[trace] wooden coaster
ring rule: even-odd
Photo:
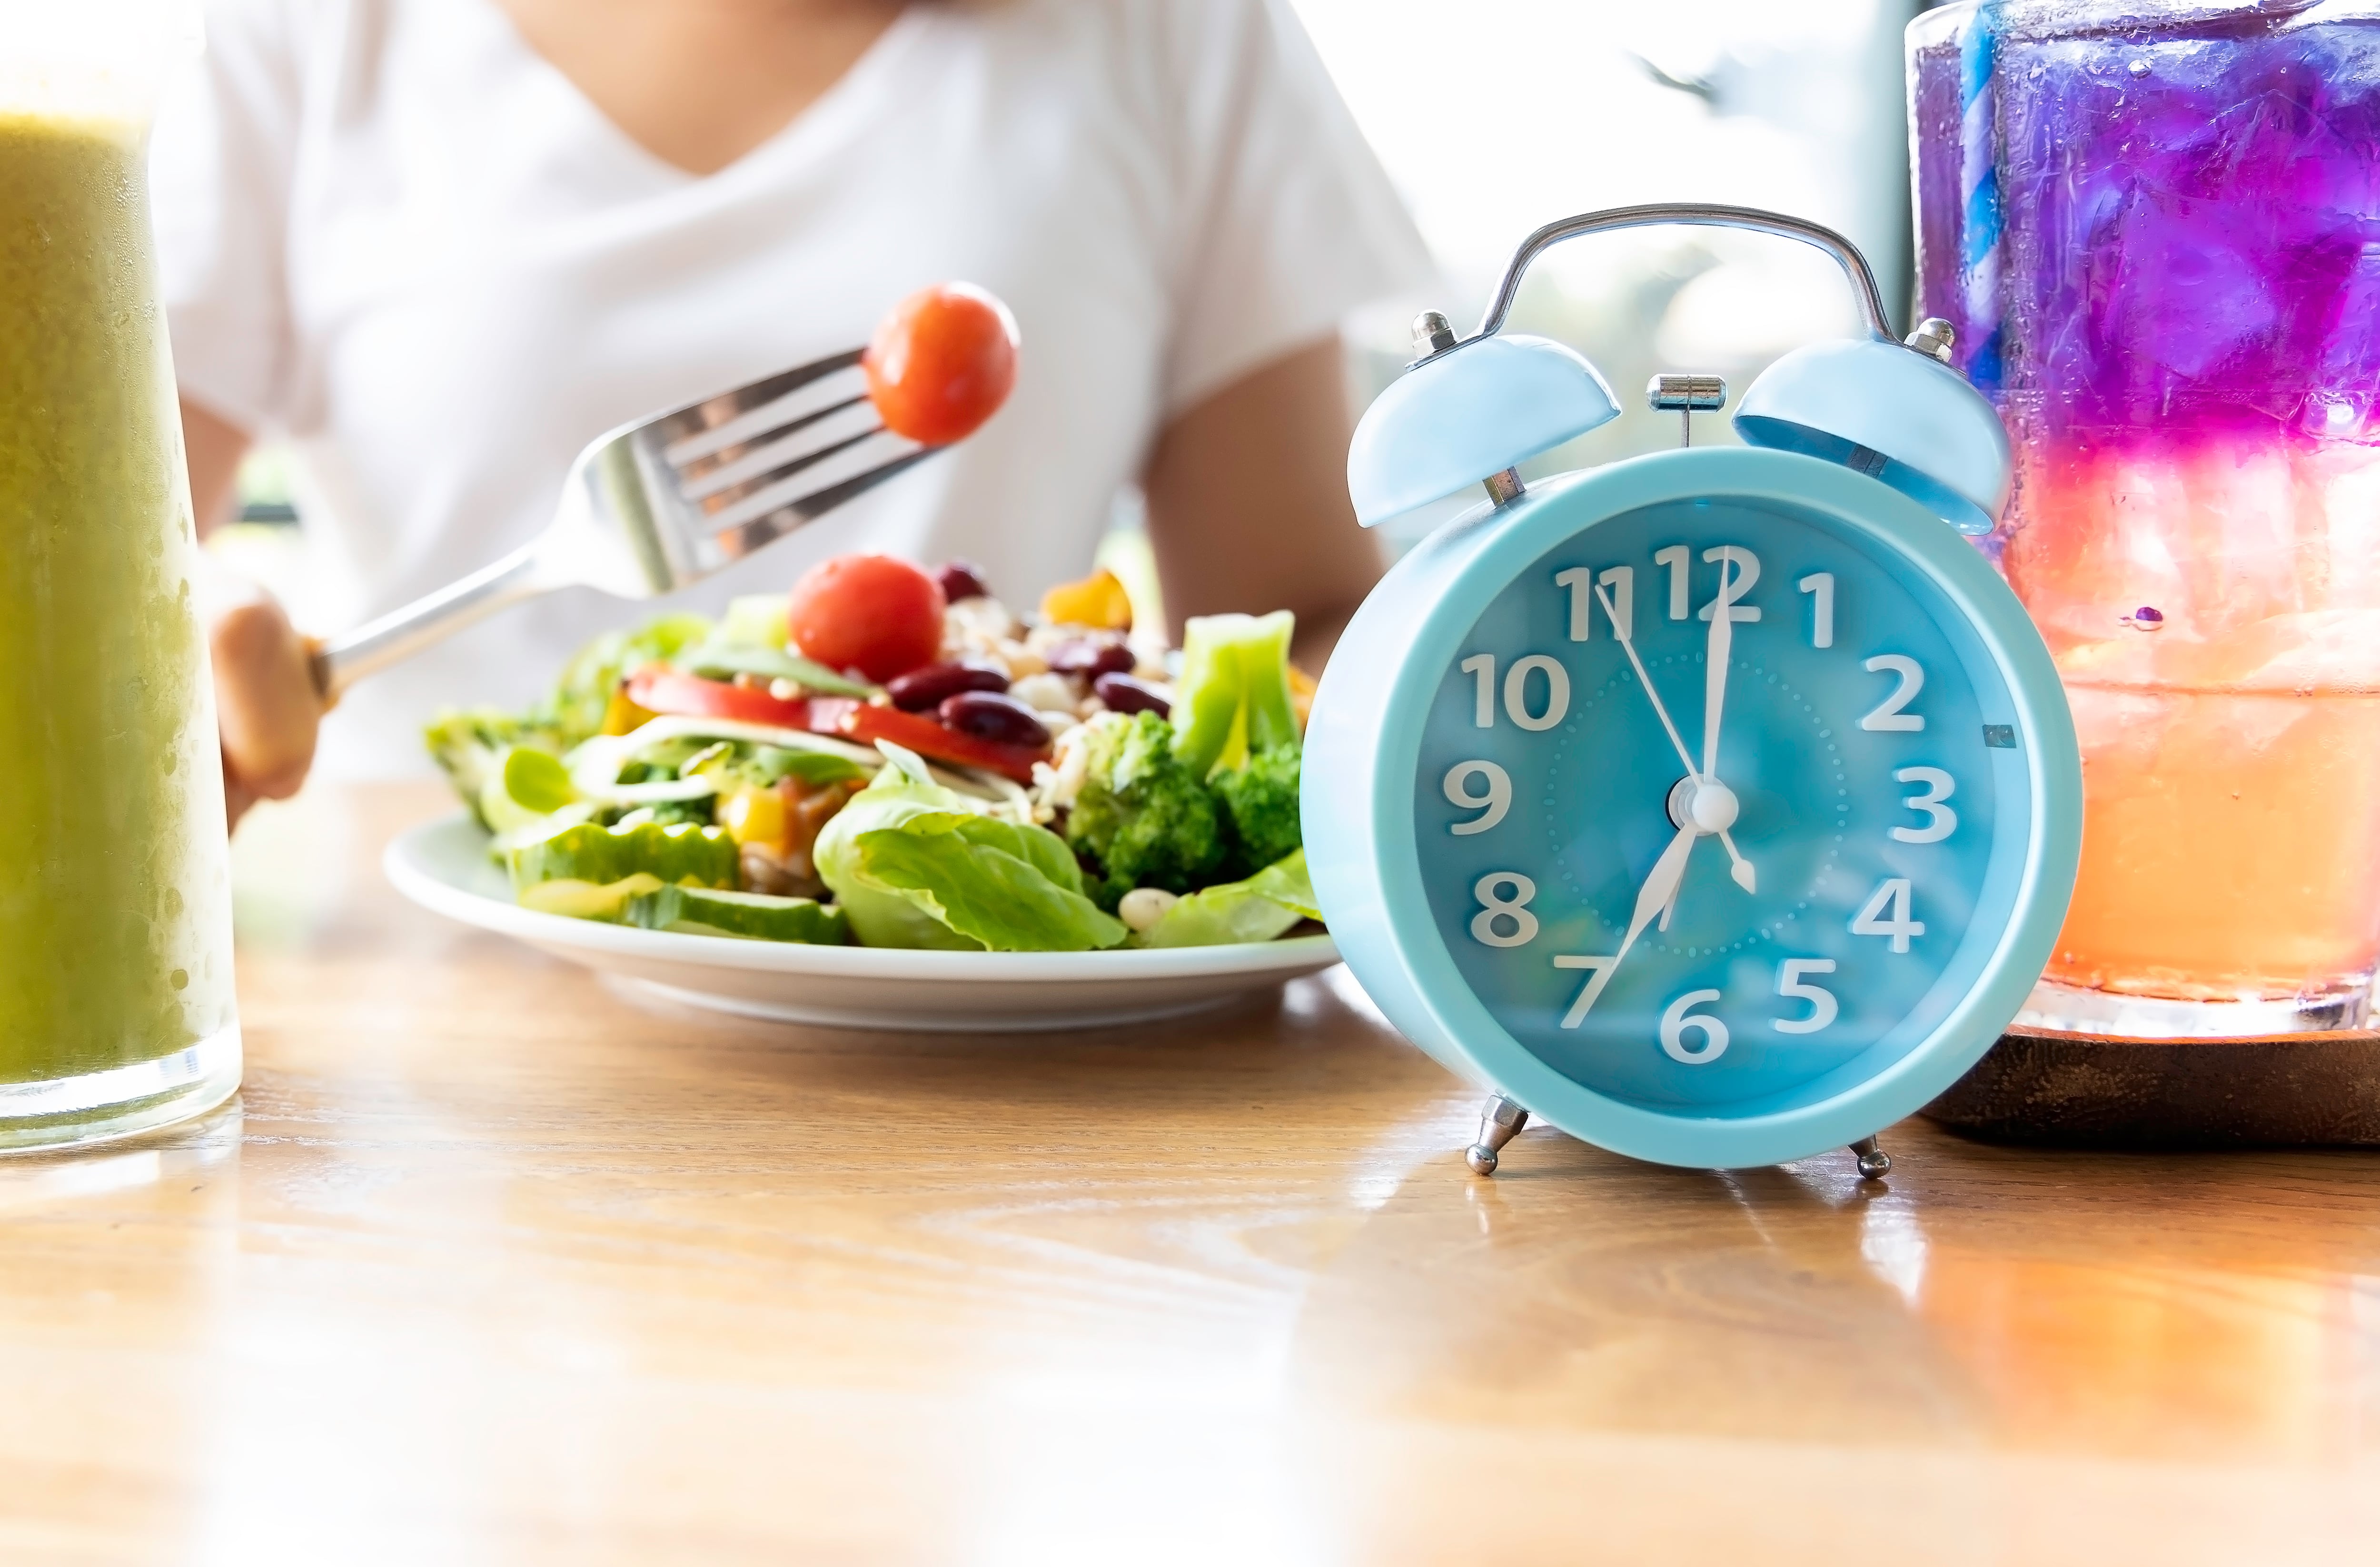
[[[2073,1146],[2163,1149],[2380,1145],[2380,1031],[2346,1031],[2246,1040],[2143,1041],[2011,1029],[1970,1073],[1922,1113],[1958,1132],[1999,1140]]]

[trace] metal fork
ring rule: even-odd
[[[586,447],[572,466],[552,521],[536,538],[499,561],[326,644],[312,657],[315,684],[328,700],[358,680],[514,603],[565,586],[587,585],[625,599],[648,599],[687,586],[765,547],[938,452],[884,429],[867,396],[859,350],[854,348],[613,431]]]

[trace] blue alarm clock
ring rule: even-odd
[[[1348,627],[1315,696],[1305,754],[1304,835],[1320,907],[1354,976],[1402,1033],[1492,1092],[1470,1162],[1483,1175],[1532,1115],[1580,1139],[1647,1161],[1709,1168],[1779,1163],[1848,1144],[1870,1178],[1890,1168],[1874,1135],[1945,1091],[1984,1054],[2019,1010],[2051,952],[2075,878],[2082,823],[2080,754],[2058,675],[2021,603],[1963,535],[1988,532],[2008,498],[2010,446],[1992,407],[1948,364],[1949,327],[1930,320],[1905,344],[1892,337],[1866,261],[1840,235],[1778,213],[1669,205],[1588,214],[1541,228],[1517,252],[1479,333],[1459,342],[1433,312],[1415,329],[1421,358],[1364,416],[1350,451],[1350,489],[1366,525],[1481,482],[1489,499],[1426,538],[1390,571]],[[1548,245],[1584,234],[1655,223],[1727,224],[1807,241],[1835,255],[1857,292],[1868,336],[1796,349],[1751,386],[1734,417],[1747,448],[1691,448],[1691,418],[1726,401],[1716,377],[1658,377],[1651,400],[1684,421],[1688,446],[1524,486],[1514,464],[1617,416],[1618,403],[1589,362],[1560,344],[1500,331],[1525,268]]]

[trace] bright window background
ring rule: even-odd
[[[1354,324],[1354,378],[1366,400],[1410,358],[1410,316],[1424,306],[1445,309],[1460,332],[1473,331],[1515,245],[1541,223],[1593,209],[1654,201],[1712,200],[1780,210],[1841,229],[1866,252],[1901,329],[1910,291],[1909,200],[1900,37],[1917,0],[1292,0],[1356,117],[1407,200],[1446,275],[1439,298],[1399,301]],[[1737,395],[1778,355],[1809,339],[1852,331],[1856,319],[1840,271],[1819,252],[1789,241],[1682,228],[1591,237],[1552,249],[1532,270],[1511,324],[1572,344],[1604,369],[1629,416],[1524,467],[1551,472],[1675,444],[1677,418],[1644,412],[1641,389],[1658,371],[1723,374]],[[1734,440],[1723,416],[1696,419],[1697,443]],[[1424,512],[1397,531],[1408,536],[1435,519]]]

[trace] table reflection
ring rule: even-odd
[[[2380,1236],[2371,1224],[2380,1168],[2354,1153],[2115,1158],[2002,1150],[1963,1142],[1911,1123],[1887,1140],[1900,1161],[1886,1184],[1859,1183],[1843,1155],[1758,1171],[1688,1172],[1634,1163],[1540,1129],[1523,1136],[1492,1182],[1469,1177],[1454,1147],[1415,1170],[1311,1290],[1296,1351],[1306,1389],[1327,1407],[1618,1432],[2126,1453],[2142,1459],[2306,1461],[2369,1454],[2380,1444]]]

